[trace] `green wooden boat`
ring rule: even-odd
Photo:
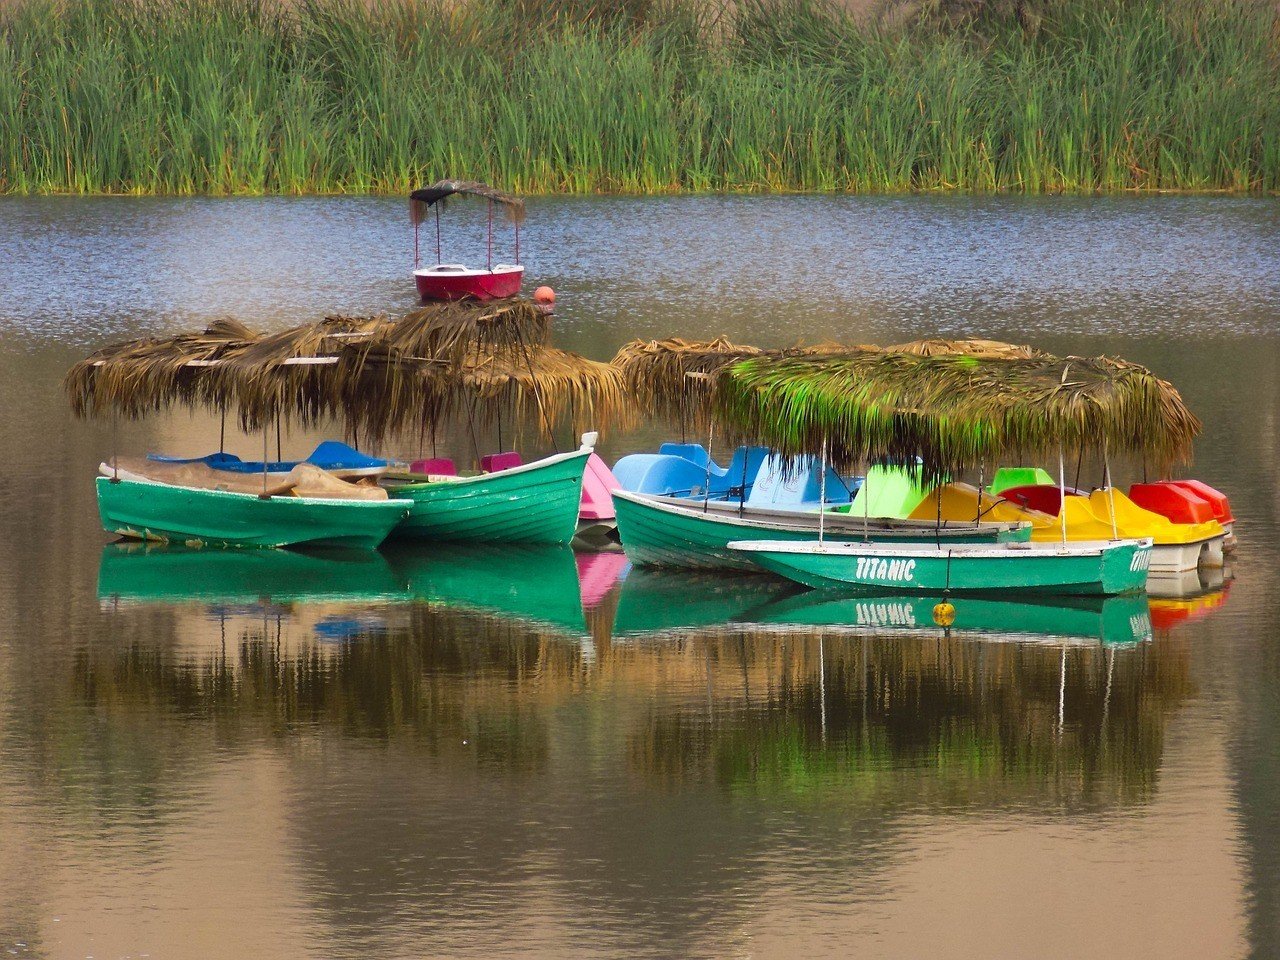
[[[559,454],[517,467],[479,476],[404,483],[390,482],[384,484],[392,496],[413,501],[408,516],[394,531],[392,536],[454,541],[524,542],[568,544],[576,532],[584,473],[591,449],[582,449],[574,452]]]
[[[578,576],[573,550],[562,544],[439,544],[426,551],[407,543],[391,543],[383,551],[398,579],[405,583],[409,599],[551,626],[574,635],[587,632]]]
[[[825,590],[804,592],[767,605],[749,613],[751,621],[783,627],[818,626],[841,632],[876,636],[900,633],[937,636],[945,627],[934,620],[934,607],[946,598],[954,607],[953,621],[945,628],[953,635],[973,636],[978,639],[1025,642],[1131,644],[1152,639],[1152,622],[1147,598],[1143,595],[1068,597],[998,597],[989,595],[944,597],[942,593],[918,595],[885,592],[850,596]]]
[[[1077,594],[1118,594],[1140,591],[1144,588],[1151,559],[1152,540],[1081,541],[1064,544],[1040,543],[959,544],[942,547],[920,544],[882,544],[768,541],[737,541],[728,545],[766,569],[811,587],[890,591],[963,592],[987,591]]]
[[[759,570],[750,558],[728,547],[736,540],[779,540],[804,542],[816,540],[819,530],[818,513],[767,510],[726,503],[706,502],[617,491],[613,495],[620,538],[628,558],[636,565],[752,571]],[[945,520],[940,526],[933,521],[869,519],[828,512],[823,520],[825,538],[835,542],[989,543],[1028,540],[1031,534],[1030,525],[1007,523],[966,523]]]
[[[117,543],[104,546],[98,573],[98,596],[101,601],[149,602],[260,603],[396,602],[406,600],[404,585],[379,552],[368,550],[338,550],[324,551],[204,549],[133,543]]]
[[[357,500],[284,496],[263,497],[250,493],[179,486],[145,480],[97,478],[97,497],[102,524],[108,532],[135,539],[170,543],[266,547],[305,545],[376,548],[409,512],[410,504],[402,500]]]

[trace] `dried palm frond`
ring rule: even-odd
[[[972,339],[950,340],[938,338],[932,338],[912,341],[883,348],[885,352],[898,352],[926,356],[960,355],[981,358],[1016,359],[1033,359],[1046,357],[1050,354],[1033,347],[985,339]]]
[[[445,418],[465,413],[490,423],[505,410],[545,431],[568,417],[576,431],[629,424],[632,418],[620,374],[615,367],[555,348],[538,346],[522,356],[490,356],[456,365],[420,358],[408,358],[373,345],[345,364],[344,417],[361,436],[379,440],[396,433],[435,431]]]
[[[479,181],[451,180],[441,180],[427,187],[414,190],[410,195],[410,219],[415,226],[423,222],[431,206],[438,204],[442,207],[448,198],[455,195],[468,195],[481,197],[502,206],[510,220],[517,223],[522,222],[525,214],[524,201],[519,197],[506,193]]]
[[[494,354],[518,354],[546,343],[550,330],[550,317],[528,300],[516,299],[496,303],[467,300],[434,304],[416,310],[382,329],[380,338],[390,350],[411,356],[462,362]]]
[[[128,341],[103,348],[73,366],[63,381],[73,409],[78,416],[96,416],[110,411],[129,418],[138,418],[174,404],[225,404],[228,400],[226,384],[213,373],[223,357],[258,340],[260,335],[239,322],[230,319],[216,321],[201,333]]]
[[[713,403],[716,419],[744,437],[765,443],[785,454],[817,454],[826,445],[832,462],[845,469],[865,462],[922,462],[921,473],[931,479],[1011,455],[1055,455],[1060,447],[1073,452],[1107,447],[1111,454],[1139,454],[1165,464],[1187,459],[1201,425],[1172,386],[1139,365],[1103,358],[982,359],[952,354],[921,356],[902,352],[866,351],[835,356],[757,357],[738,362],[718,378]]]

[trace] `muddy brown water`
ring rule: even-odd
[[[813,613],[778,584],[627,574],[621,561],[534,551],[393,551],[364,563],[163,565],[109,548],[96,520],[91,477],[111,448],[203,453],[216,444],[217,422],[185,413],[121,427],[72,420],[58,383],[71,361],[112,339],[177,330],[228,314],[268,328],[335,313],[392,312],[412,307],[411,244],[402,201],[381,199],[7,199],[0,202],[0,761],[0,946],[8,955],[50,957],[615,957],[1272,957],[1280,955],[1280,604],[1280,207],[1275,200],[1208,198],[697,198],[532,200],[522,241],[531,279],[559,290],[556,342],[604,360],[628,337],[720,334],[771,346],[825,338],[886,343],[927,335],[995,337],[1073,353],[1124,355],[1174,380],[1205,424],[1193,473],[1231,494],[1242,542],[1227,585],[1198,598],[1152,602],[1150,638],[1134,644],[1075,635],[1075,613],[1017,636],[939,632],[894,605],[841,614],[845,627],[778,626]],[[483,257],[483,208],[459,203],[446,213],[446,260]],[[653,429],[602,439],[609,457],[653,445]],[[303,453],[315,436],[287,435],[284,453]],[[255,456],[260,440],[235,436],[230,449]]]

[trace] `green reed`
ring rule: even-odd
[[[306,0],[149,0],[133,4],[96,0],[30,0],[0,8],[0,191],[162,193],[397,192],[445,175],[483,178],[523,192],[730,190],[1280,190],[1280,51],[1273,5],[1242,0],[1042,0],[1036,20],[859,22],[814,0],[741,0],[722,10],[690,0],[648,0],[596,5],[576,0]]]

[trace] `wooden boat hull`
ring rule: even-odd
[[[515,296],[520,292],[524,271],[523,266],[510,266],[487,270],[461,270],[449,273],[434,272],[429,268],[415,271],[415,282],[419,297],[424,300],[456,300],[468,298],[482,300],[503,299]]]
[[[394,531],[392,536],[449,541],[547,543],[568,544],[576,533],[584,473],[589,449],[554,456],[511,469],[481,476],[387,486],[392,496],[412,501],[408,516]]]
[[[749,558],[729,548],[730,541],[749,539],[809,541],[817,539],[817,514],[745,510],[740,518],[735,507],[724,509],[710,503],[705,510],[701,504],[616,491],[614,497],[619,536],[628,558],[636,565],[705,569],[758,570]],[[933,523],[870,520],[865,537],[862,518],[828,514],[824,522],[826,536],[834,542],[931,542],[938,537]],[[945,525],[940,535],[944,543],[996,542],[1009,539],[1022,540],[1030,536],[1030,527],[991,524],[978,528],[971,523]]]
[[[938,548],[925,545],[748,541],[729,544],[762,567],[810,587],[905,592],[1016,592],[1103,595],[1137,592],[1144,587],[1151,556],[1151,540],[1117,540],[1056,545],[1010,544],[969,544]]]
[[[108,532],[135,539],[169,543],[264,547],[307,545],[376,548],[409,512],[410,504],[401,500],[347,500],[278,496],[267,499],[245,493],[174,486],[155,482],[97,477],[97,497],[102,525]]]

